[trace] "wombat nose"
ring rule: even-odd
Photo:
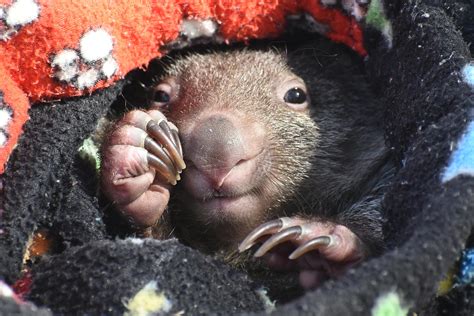
[[[198,123],[193,130],[190,139],[185,145],[185,156],[199,171],[203,173],[218,186],[220,186],[227,174],[231,171],[233,167],[244,161],[250,159],[254,156],[249,150],[240,127],[238,121],[220,114],[215,114]]]
[[[187,154],[188,159],[192,160],[196,166],[204,168],[220,168],[231,167],[238,163],[241,159],[244,159],[244,149],[242,135],[232,121],[225,117],[220,115],[213,115],[197,125],[193,131],[189,144],[189,150]]]

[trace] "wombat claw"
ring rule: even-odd
[[[281,218],[264,223],[251,232],[238,247],[239,252],[245,251],[252,247],[260,238],[266,235],[275,234],[264,242],[254,254],[255,257],[261,257],[276,246],[284,242],[299,239],[303,233],[303,229],[301,225],[287,227],[289,226],[289,218]],[[290,254],[289,259],[293,260],[298,258],[308,252],[314,250],[330,245],[332,239],[330,235],[325,236],[320,236],[312,239],[306,242],[297,248]]]
[[[251,248],[257,241],[261,237],[266,235],[273,234],[277,232],[283,227],[284,223],[282,218],[280,218],[275,220],[267,222],[259,226],[250,233],[247,236],[239,245],[238,249],[240,253],[245,251]]]
[[[350,259],[357,259],[362,255],[358,245],[358,239],[350,230],[343,226],[334,224],[327,224],[299,218],[292,218],[284,217],[264,223],[252,231],[240,244],[238,248],[239,252],[243,252],[249,249],[264,238],[270,236],[258,249],[255,253],[253,257],[261,257],[277,246],[288,241],[293,243],[296,247],[289,255],[287,259],[294,260],[312,251],[317,250],[323,253],[333,252],[339,260]]]
[[[284,242],[289,241],[296,239],[301,236],[302,232],[302,228],[299,226],[295,226],[284,229],[271,237],[255,252],[254,257],[261,257],[274,247]]]
[[[162,119],[159,123],[151,119],[146,126],[146,131],[151,137],[146,137],[144,145],[149,152],[147,156],[148,163],[154,168],[170,183],[174,186],[179,181],[182,170],[186,168],[183,158],[182,147],[178,135],[177,129],[173,124],[170,129],[170,123]],[[155,142],[155,138],[159,143]]]
[[[292,260],[296,259],[309,252],[310,251],[316,250],[330,245],[332,241],[331,235],[327,235],[329,236],[323,236],[317,237],[308,241],[302,245],[300,246],[291,253],[288,258]]]

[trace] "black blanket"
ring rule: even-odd
[[[406,315],[410,309],[422,315],[474,315],[474,285],[469,276],[474,274],[474,255],[470,251],[474,244],[469,238],[474,226],[474,62],[472,58],[474,35],[474,1],[411,0],[407,1],[385,1],[383,11],[368,13],[364,30],[367,51],[366,69],[376,92],[383,97],[386,105],[385,126],[387,143],[396,154],[400,169],[385,200],[388,219],[385,231],[389,249],[381,256],[365,262],[338,280],[333,280],[293,301],[275,308],[259,284],[238,272],[175,241],[140,240],[134,239],[116,240],[104,220],[95,190],[96,180],[94,173],[78,155],[78,149],[120,93],[123,82],[89,96],[33,107],[30,113],[31,119],[3,177],[3,211],[1,229],[9,233],[0,235],[0,278],[11,285],[21,277],[22,262],[29,238],[39,228],[48,228],[61,243],[54,256],[45,257],[22,282],[33,282],[27,299],[58,314],[133,314],[136,301],[156,314],[184,312],[188,314],[228,314],[273,312],[278,315]],[[31,304],[26,307],[0,292],[0,314],[31,314]],[[454,289],[449,283],[438,297],[440,281],[454,274]]]

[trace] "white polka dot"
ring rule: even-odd
[[[217,29],[217,25],[214,21],[210,20],[203,20],[205,21],[194,19],[184,20],[181,26],[181,34],[185,36],[189,39],[192,39],[200,37],[210,37],[214,35]]]
[[[0,128],[5,129],[7,127],[11,120],[12,115],[10,110],[7,108],[0,108]]]
[[[80,43],[80,53],[83,59],[89,62],[95,61],[106,58],[112,50],[113,46],[113,40],[109,33],[103,29],[98,29],[89,31],[81,38]]]
[[[52,66],[58,67],[62,69],[69,67],[73,64],[76,63],[79,58],[79,57],[76,51],[71,49],[67,49],[60,51],[54,58],[51,62]]]
[[[104,63],[101,70],[104,75],[108,78],[109,78],[114,75],[118,68],[118,64],[114,58],[110,57]]]
[[[7,285],[1,281],[0,282],[0,296],[7,297],[13,297],[14,295],[14,293],[12,289]]]
[[[6,16],[6,24],[12,27],[15,26],[24,25],[33,21],[38,18],[40,9],[38,5],[35,1],[31,0],[18,0],[13,2],[11,6],[7,9]]]
[[[6,135],[4,134],[6,133],[0,132],[0,146],[4,146],[6,143],[8,139]]]
[[[51,63],[52,66],[60,69],[55,72],[54,76],[61,81],[70,81],[78,75],[79,69],[77,64],[79,59],[79,57],[76,51],[69,49],[65,49],[57,54],[54,58]]]
[[[70,66],[59,71],[55,72],[54,76],[59,80],[69,82],[77,76],[79,72],[79,68],[76,66]]]
[[[83,89],[93,87],[97,81],[99,77],[99,72],[95,69],[89,69],[83,73],[78,76],[77,81],[77,87],[82,90]]]
[[[138,245],[142,245],[144,243],[144,239],[142,238],[135,238],[129,237],[131,238],[127,238],[126,241],[128,241],[132,243],[133,244]]]

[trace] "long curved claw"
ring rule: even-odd
[[[174,143],[174,140],[168,127],[169,134],[160,126],[164,124],[159,124],[153,120],[150,120],[146,126],[146,131],[162,145],[170,156],[174,163],[178,172],[186,168],[185,163]],[[159,122],[161,123],[165,121]]]
[[[161,160],[155,156],[149,153],[148,152],[147,157],[148,164],[158,171],[167,181],[173,185],[176,185],[176,175],[172,172],[170,170],[166,164]]]
[[[171,173],[176,174],[178,173],[172,161],[164,149],[150,137],[148,135],[145,139],[144,144],[144,148],[149,152],[161,160],[165,163]]]
[[[300,246],[291,253],[288,258],[291,260],[294,260],[300,257],[310,251],[319,249],[330,245],[332,241],[332,239],[330,235],[326,235],[324,236],[320,236],[316,238],[310,240]]]
[[[171,141],[176,149],[177,149],[176,143],[174,138],[171,132],[171,130],[169,126],[165,120],[163,120],[158,123],[158,124],[169,140],[171,140]]]
[[[173,136],[176,146],[180,155],[183,156],[183,151],[181,143],[179,139],[179,136],[177,130],[172,130],[171,132]]]
[[[267,253],[271,249],[277,245],[289,240],[295,239],[299,237],[302,233],[302,226],[294,226],[283,230],[269,238],[256,252],[253,257],[260,257]]]
[[[179,136],[178,128],[171,122],[167,121],[167,124],[170,130],[175,144],[178,151],[181,156],[182,158],[183,156],[183,151],[181,142]]]
[[[282,228],[284,223],[282,219],[277,219],[265,223],[259,226],[255,229],[242,241],[238,247],[240,253],[245,251],[251,248],[256,242],[260,237],[278,232]]]

